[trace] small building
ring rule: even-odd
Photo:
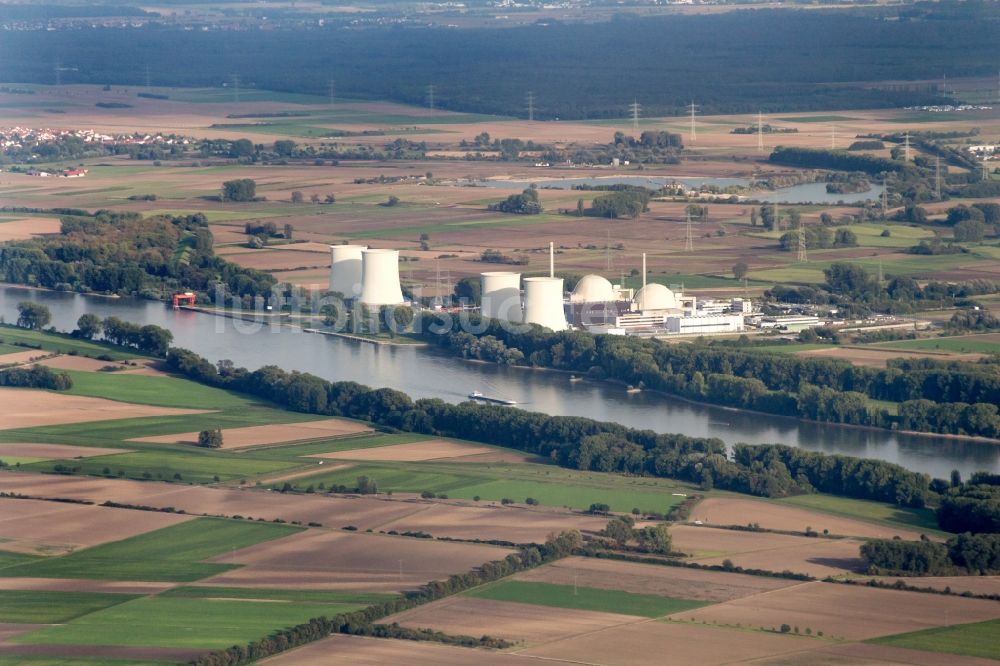
[[[68,178],[84,177],[88,172],[86,169],[66,169],[61,172],[61,176]]]
[[[667,316],[666,321],[666,330],[669,335],[697,335],[736,333],[744,331],[744,319],[742,315],[724,314],[717,315],[683,316]]]
[[[772,329],[796,332],[821,325],[818,317],[813,315],[785,315],[781,316],[765,317],[761,319],[760,326],[761,329]]]

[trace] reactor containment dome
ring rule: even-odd
[[[404,302],[399,279],[399,254],[397,250],[383,249],[364,249],[362,253],[362,286],[359,300],[363,305],[370,306],[397,305]]]
[[[483,317],[520,323],[523,319],[520,286],[521,274],[514,272],[486,272],[481,274],[481,313]]]
[[[361,293],[362,277],[362,253],[368,246],[354,245],[332,245],[331,250],[331,270],[329,280],[329,291],[341,293],[345,298],[356,298]]]
[[[568,328],[563,305],[563,279],[552,277],[530,277],[524,279],[524,292],[525,298],[524,323],[535,324],[557,331],[561,331]]]
[[[601,303],[614,301],[616,300],[613,286],[609,281],[600,275],[590,274],[580,279],[572,293],[570,299],[571,303]]]
[[[679,307],[674,292],[665,286],[657,283],[651,283],[642,287],[636,295],[636,304],[639,310],[644,312],[648,311],[667,310],[676,309]]]

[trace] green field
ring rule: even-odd
[[[81,578],[103,580],[175,581],[181,582],[198,580],[232,569],[238,565],[207,563],[202,561],[217,555],[296,533],[303,529],[294,526],[205,518],[199,518],[127,539],[80,550],[63,556],[37,560],[0,569],[1,577]]]
[[[965,353],[1000,353],[1000,337],[993,334],[975,335],[949,337],[931,338],[885,342],[872,344],[871,347],[886,349],[940,351],[944,352]]]
[[[65,623],[77,617],[135,599],[135,595],[52,591],[24,590],[0,590],[0,623],[48,624]]]
[[[277,630],[306,622],[312,618],[359,610],[369,605],[370,595],[358,595],[356,599],[344,593],[335,600],[326,601],[306,598],[272,598],[263,590],[252,599],[234,598],[224,589],[218,597],[163,595],[141,598],[84,616],[63,625],[51,627],[17,637],[15,642],[35,644],[145,646],[219,649],[256,640]]]
[[[102,657],[57,657],[35,656],[6,654],[0,657],[0,665],[5,666],[163,666],[168,662],[156,661],[144,661],[117,659]]]
[[[883,645],[942,653],[970,656],[996,660],[1000,660],[1000,619],[990,621],[935,628],[873,639],[867,642]]]
[[[707,602],[597,588],[518,581],[502,581],[468,592],[468,596],[479,598],[571,609],[623,614],[654,618],[705,606]]]
[[[34,347],[38,346],[47,351],[68,354],[73,353],[85,356],[95,357],[104,355],[116,360],[128,359],[140,357],[140,354],[124,351],[120,348],[98,342],[77,339],[62,335],[58,335],[18,328],[10,325],[0,324],[0,342],[10,345],[15,342],[26,343]],[[28,347],[16,347],[15,351],[29,351]]]
[[[100,372],[68,371],[73,380],[73,386],[67,393],[108,399],[139,404],[191,409],[239,409],[247,406],[247,399],[228,391],[211,387],[189,380],[174,377]]]
[[[359,475],[367,475],[378,483],[380,491],[409,492],[418,493],[426,491],[454,498],[500,501],[505,498],[523,503],[529,496],[543,505],[585,509],[594,503],[606,503],[615,511],[629,511],[638,507],[641,511],[665,513],[684,499],[671,493],[689,491],[689,486],[673,480],[623,476],[609,473],[576,471],[547,465],[529,464],[512,465],[467,463],[372,463],[356,463],[349,468],[324,472],[294,481],[299,489],[320,484],[354,486]]]
[[[834,515],[858,519],[882,524],[892,527],[924,532],[928,534],[941,535],[946,534],[939,529],[934,510],[928,508],[916,509],[878,502],[819,494],[807,494],[772,501],[824,512]],[[823,530],[821,525],[813,525],[815,529]]]
[[[0,355],[10,354],[14,353],[18,353],[24,351],[30,351],[29,349],[22,347],[15,346],[10,344],[0,342]],[[4,361],[0,358],[0,362]]]

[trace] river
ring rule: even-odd
[[[904,435],[887,431],[802,422],[798,420],[706,406],[652,393],[627,394],[622,387],[606,383],[570,382],[566,374],[464,361],[424,348],[375,345],[308,333],[293,328],[265,326],[190,311],[174,310],[159,302],[93,297],[15,287],[0,287],[0,314],[8,323],[17,319],[16,303],[28,299],[48,305],[52,313],[52,325],[61,330],[73,330],[80,315],[90,312],[102,317],[113,316],[136,323],[160,325],[173,331],[175,345],[190,349],[212,361],[227,359],[251,369],[270,364],[290,370],[307,371],[330,380],[351,380],[375,387],[389,386],[417,398],[436,397],[451,402],[463,401],[472,390],[517,401],[523,408],[558,415],[583,416],[658,431],[717,437],[728,443],[783,443],[812,450],[886,460],[945,479],[954,468],[966,476],[977,470],[1000,472],[1000,446],[982,442]]]

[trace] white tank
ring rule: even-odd
[[[602,276],[594,274],[583,276],[577,284],[570,298],[571,302],[576,303],[597,303],[615,301],[615,293],[612,284]]]
[[[398,264],[399,260],[399,254],[397,250],[384,249],[364,249],[362,253],[362,287],[359,301],[368,306],[396,305],[404,302],[400,285]]]
[[[331,250],[331,270],[329,280],[329,291],[342,293],[345,298],[357,298],[361,292],[362,276],[362,252],[368,246],[352,245],[332,245]]]
[[[520,323],[523,318],[521,303],[520,283],[521,277],[520,273],[510,272],[486,272],[481,274],[481,312],[484,317]]]
[[[548,277],[530,277],[524,279],[525,306],[524,313],[524,323],[537,324],[558,331],[564,330],[568,327],[565,316],[563,301],[563,279]]]

